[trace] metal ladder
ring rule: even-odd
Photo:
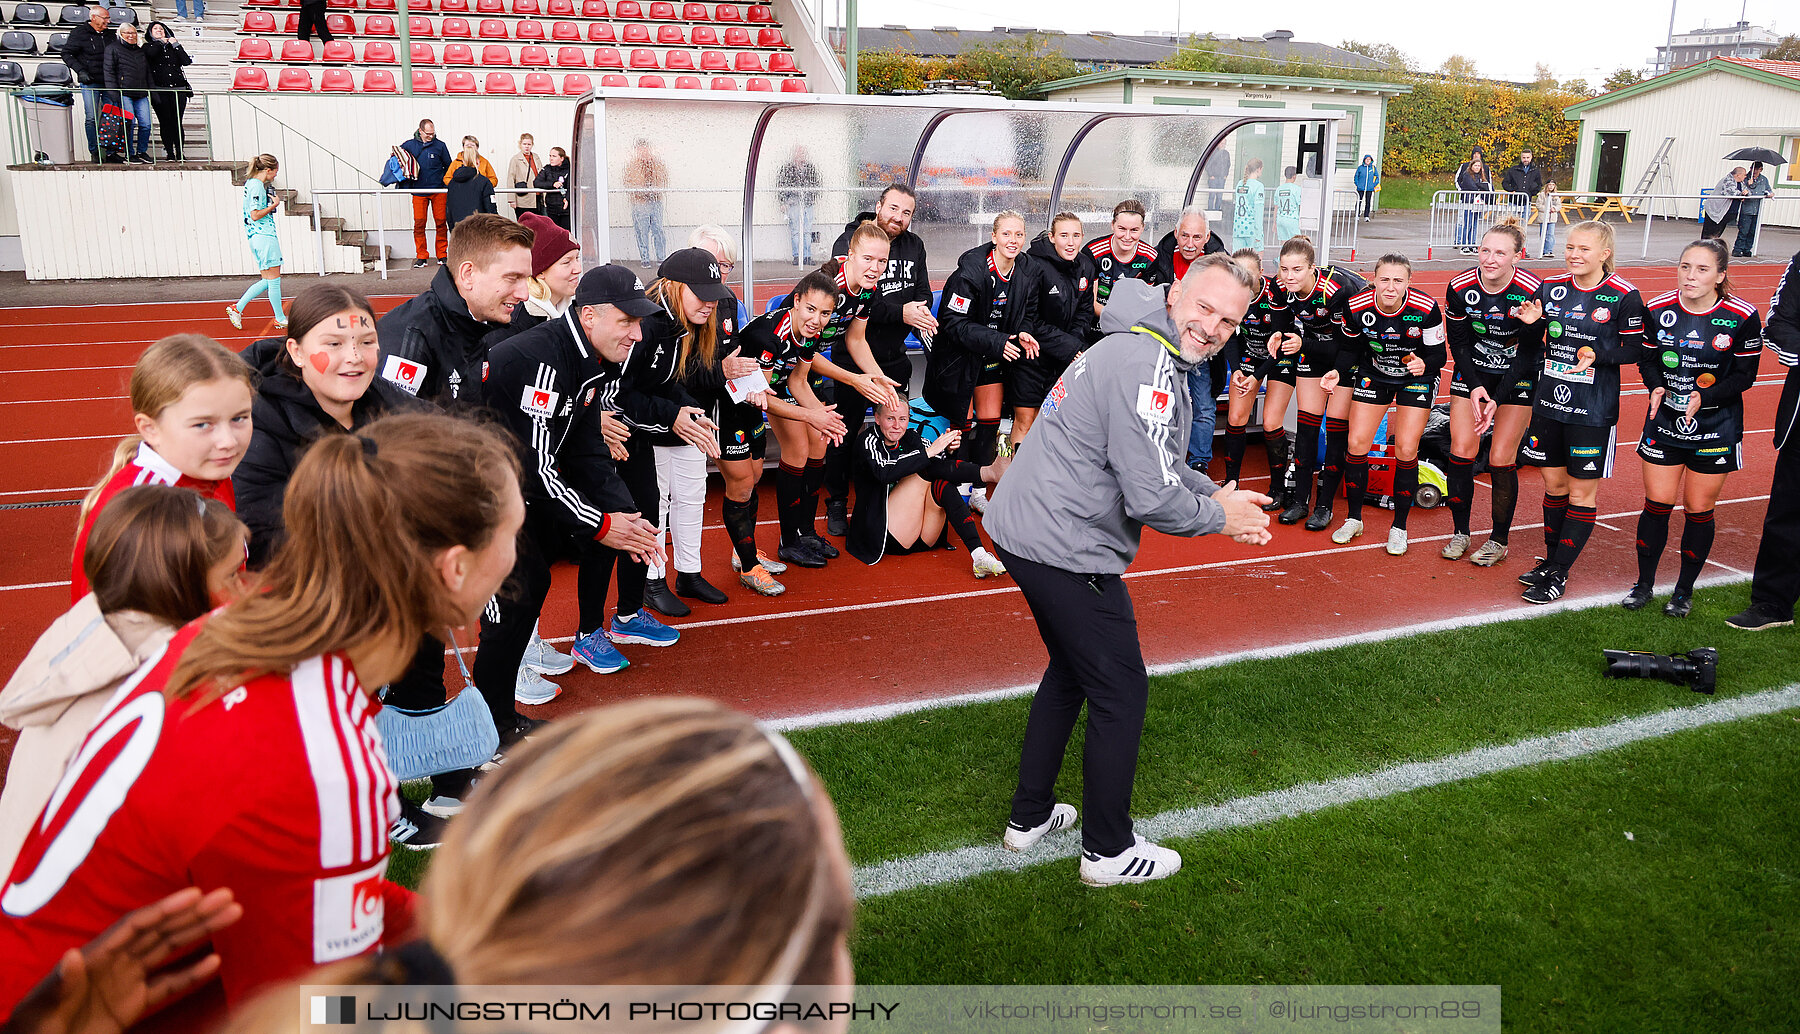
[[[1656,182],[1660,177],[1670,180],[1671,193],[1673,186],[1670,165],[1670,154],[1675,141],[1675,137],[1666,137],[1643,174],[1636,188],[1630,197],[1641,201],[1644,196],[1654,192]]]

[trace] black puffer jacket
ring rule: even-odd
[[[192,58],[163,22],[152,22],[150,29],[162,24],[167,35],[163,40],[150,39],[143,45],[149,61],[150,86],[157,89],[181,89],[191,94],[191,87],[182,69],[192,63]]]
[[[1175,281],[1174,260],[1177,251],[1174,232],[1163,235],[1157,246],[1157,258],[1152,267],[1152,273],[1147,282],[1155,284],[1171,284]],[[1216,233],[1210,232],[1208,238],[1202,249],[1202,255],[1226,252],[1225,245]]]
[[[286,487],[304,449],[321,435],[347,432],[322,407],[294,370],[282,336],[256,340],[240,354],[262,377],[252,406],[253,436],[232,478],[237,514],[250,530],[249,565],[254,570],[264,565],[284,533],[283,508]],[[371,384],[365,395],[352,406],[352,427],[359,429],[384,414],[427,408],[402,390],[371,372]]]
[[[61,54],[62,61],[71,68],[80,84],[98,86],[103,86],[105,81],[104,59],[107,50],[116,38],[116,33],[110,28],[98,33],[88,23],[84,22],[70,31]]]
[[[922,393],[930,405],[955,425],[964,418],[984,364],[1002,359],[1007,342],[1021,330],[1031,333],[1037,322],[1035,307],[1041,273],[1036,260],[1022,252],[1006,285],[1008,299],[999,330],[988,327],[988,318],[999,289],[998,275],[988,268],[994,245],[990,243],[965,252],[944,286],[938,312],[939,330],[929,351]]]
[[[139,98],[147,97],[150,84],[149,57],[142,45],[127,44],[115,38],[106,51],[103,58],[103,69],[104,83],[108,89],[121,91],[126,97]]]
[[[1092,259],[1085,249],[1079,250],[1072,261],[1063,260],[1047,237],[1038,237],[1026,253],[1039,263],[1039,287],[1036,297],[1036,323],[1031,332],[1041,345],[1040,362],[1049,359],[1047,365],[1066,366],[1096,333],[1095,326],[1096,319],[1091,302]]]
[[[447,265],[438,269],[430,288],[386,314],[378,323],[382,360],[382,376],[417,397],[447,408],[480,404],[479,385],[487,355],[484,337],[498,326],[474,319],[456,287]]]
[[[447,187],[447,221],[452,228],[463,219],[478,213],[497,213],[492,182],[480,174],[474,166],[465,165],[458,168]]]

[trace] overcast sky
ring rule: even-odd
[[[986,29],[1003,25],[1082,31],[1106,29],[1128,35],[1176,28],[1178,6],[1180,31],[1254,37],[1278,28],[1291,29],[1300,40],[1337,44],[1347,39],[1392,43],[1431,69],[1455,52],[1474,58],[1480,75],[1529,81],[1537,62],[1548,62],[1560,79],[1586,78],[1595,85],[1616,67],[1646,67],[1667,33],[1669,6],[1664,0],[1583,0],[1571,5],[1534,3],[1488,4],[1441,0],[1291,0],[1273,4],[1224,4],[1211,0],[1126,0],[1108,3],[1077,0],[861,0],[859,22],[864,26],[895,24]],[[1800,31],[1800,6],[1787,0],[1677,0],[1675,32],[1736,23],[1742,10],[1749,21],[1788,33]],[[823,1],[832,12],[843,0],[801,0],[809,6]]]

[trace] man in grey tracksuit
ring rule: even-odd
[[[1269,542],[1266,496],[1216,484],[1184,463],[1192,401],[1185,389],[1187,372],[1225,346],[1254,296],[1251,276],[1222,255],[1197,258],[1181,281],[1164,290],[1128,278],[1117,283],[1100,324],[1107,335],[1075,360],[1048,394],[1031,436],[996,489],[984,523],[1031,608],[1050,657],[1027,724],[1005,846],[1025,851],[1045,834],[1073,824],[1076,810],[1054,800],[1053,786],[1082,703],[1088,706],[1084,770],[1083,882],[1100,885],[1136,882],[1168,876],[1181,867],[1178,854],[1135,836],[1128,811],[1149,687],[1131,602],[1120,576],[1134,558],[1144,526],[1182,537],[1221,532],[1249,545]]]

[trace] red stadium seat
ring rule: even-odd
[[[702,51],[700,62],[700,70],[720,72],[729,71],[729,61],[723,53],[716,51]]]
[[[538,0],[512,0],[513,15],[521,17],[539,17],[543,12]]]
[[[467,0],[441,0],[439,7],[440,11],[447,14],[465,14],[470,13],[470,6]]]
[[[746,86],[746,90],[754,92],[773,92],[773,86],[770,80],[763,78],[757,78],[753,77],[748,80]]]
[[[551,62],[546,48],[540,45],[528,45],[521,48],[519,59],[519,65],[528,68],[546,68],[551,67]]]
[[[441,22],[440,31],[443,38],[468,39],[473,37],[472,29],[467,19],[460,17],[444,17]]]
[[[657,30],[656,41],[659,46],[676,47],[683,47],[687,45],[687,40],[681,28],[673,25],[660,25]]]
[[[503,0],[476,0],[476,13],[484,15],[501,15],[506,13]]]
[[[643,24],[632,23],[622,26],[621,40],[627,44],[643,44],[647,45],[652,42],[648,27]]]
[[[739,48],[746,48],[752,46],[751,38],[748,29],[739,26],[727,28],[724,33],[723,42],[726,47]]]
[[[353,75],[349,70],[340,68],[323,70],[320,88],[322,92],[334,92],[351,93],[355,92],[355,84]]]
[[[605,43],[616,43],[617,39],[613,26],[607,22],[593,22],[589,27],[587,37],[588,42]]]
[[[541,72],[535,72],[526,74],[524,85],[524,94],[529,95],[553,96],[557,93],[554,81],[549,74]]]
[[[781,81],[781,92],[805,93],[809,92],[804,80],[799,78],[788,78]]]
[[[683,11],[683,19],[689,21],[711,21],[711,13],[707,5],[702,3],[685,3]]]
[[[774,24],[775,20],[771,8],[763,4],[752,4],[746,10],[746,20],[752,24]]]
[[[298,14],[288,14],[284,23],[283,34],[288,35],[293,35],[297,33],[298,29]]]
[[[551,39],[555,41],[579,41],[581,38],[579,26],[571,21],[557,21],[552,24]]]
[[[517,22],[514,28],[514,38],[521,40],[542,40],[546,38],[544,29],[541,22],[527,19]]]
[[[349,15],[343,14],[328,14],[326,18],[327,29],[335,36],[344,35],[356,35],[356,30],[353,18]]]
[[[634,69],[659,69],[660,65],[654,51],[649,49],[640,48],[630,51],[629,68]]]
[[[618,49],[611,47],[598,47],[594,53],[593,67],[600,69],[613,69],[624,70],[624,64]]]
[[[432,71],[414,70],[412,74],[413,93],[435,94],[438,92],[438,83],[435,75]]]
[[[710,26],[695,26],[690,32],[690,42],[693,47],[715,47],[719,45],[719,40],[716,30]]]
[[[311,42],[294,39],[284,41],[281,51],[280,60],[285,63],[307,63],[312,61],[315,53]]]
[[[734,71],[742,73],[751,72],[760,72],[764,70],[759,56],[753,53],[745,52],[740,52],[735,55],[734,66]]]
[[[324,63],[343,64],[354,63],[356,59],[354,47],[351,43],[341,40],[334,40],[324,44],[320,59]]]
[[[300,68],[284,68],[280,72],[277,84],[277,90],[283,92],[313,92],[312,74],[309,70]]]
[[[573,0],[549,0],[546,10],[547,15],[553,18],[567,18],[576,16],[576,8]]]
[[[494,72],[486,76],[483,92],[487,94],[512,95],[517,95],[517,87],[513,75],[508,72]]]
[[[254,33],[273,34],[277,32],[277,24],[272,13],[260,11],[247,11],[244,16],[243,25],[243,31],[247,33]]]
[[[362,59],[364,64],[397,64],[397,58],[393,47],[390,43],[376,41],[365,44]]]
[[[513,65],[511,48],[496,44],[483,47],[481,62],[484,66],[495,67],[509,67]]]
[[[674,83],[674,89],[703,89],[704,87],[700,79],[693,76],[678,76]]]
[[[609,18],[609,11],[606,0],[583,0],[582,9],[582,18]]]
[[[721,3],[716,6],[715,13],[715,20],[721,22],[741,22],[742,18],[739,10],[735,4],[727,3]]]
[[[393,37],[397,35],[397,31],[393,18],[386,15],[370,15],[365,19],[364,35],[371,36]]]
[[[357,5],[357,0],[328,0],[328,7],[336,9],[354,9]]]
[[[664,59],[666,69],[673,71],[692,71],[695,67],[691,52],[683,50],[673,50],[666,53]]]
[[[609,74],[602,77],[602,86],[609,88],[629,86],[629,82],[625,76],[620,74]]]
[[[509,39],[506,23],[498,19],[481,19],[479,24],[478,35],[480,39]]]
[[[664,0],[653,0],[648,11],[648,18],[653,21],[672,21],[677,19],[673,4]]]
[[[431,44],[415,42],[410,44],[411,60],[413,64],[434,65],[438,63],[435,50]]]
[[[717,91],[734,91],[738,89],[737,84],[735,79],[728,77],[716,77],[711,80],[710,89]]]
[[[774,73],[794,74],[797,70],[791,53],[785,52],[778,52],[770,55],[769,62],[769,72]]]
[[[395,0],[365,0],[363,6],[366,11],[395,12],[396,6]]]
[[[434,10],[433,0],[408,0],[407,9],[410,12],[429,13]]]
[[[563,47],[558,49],[557,58],[557,66],[565,68],[585,68],[588,64],[585,51],[578,47]]]
[[[449,94],[473,94],[477,93],[476,81],[472,73],[465,71],[452,71],[446,75],[445,92]]]
[[[235,69],[231,89],[239,91],[267,91],[270,87],[266,72],[263,68],[255,66],[242,66]]]
[[[396,93],[400,91],[392,71],[384,69],[369,69],[364,74],[362,85],[362,93]]]
[[[469,45],[457,43],[455,44],[446,44],[444,52],[444,64],[449,65],[472,65],[476,63],[472,49]]]
[[[592,91],[592,80],[587,74],[574,73],[563,76],[562,95],[569,96],[579,96]]]
[[[422,16],[413,15],[408,17],[409,32],[410,36],[416,38],[435,38],[437,34],[432,19]]]
[[[249,6],[253,7],[260,6],[279,6],[282,0],[245,0],[244,6]]]
[[[640,4],[635,0],[618,0],[614,7],[614,17],[622,19],[641,19],[643,15]]]
[[[759,30],[757,40],[758,46],[770,48],[786,48],[787,44],[779,28],[775,27],[765,27]]]
[[[237,54],[237,61],[273,61],[272,47],[268,40],[257,38],[246,38],[241,40]]]
[[[665,88],[665,80],[659,75],[645,75],[638,78],[637,86],[640,88]]]

